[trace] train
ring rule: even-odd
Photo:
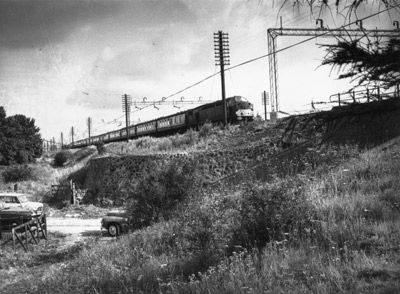
[[[216,123],[224,121],[223,112],[223,104],[221,100],[199,106],[195,108],[183,111],[177,113],[141,123],[102,134],[75,141],[65,146],[67,149],[79,148],[91,145],[95,145],[101,142],[106,143],[131,139],[135,139],[142,136],[162,136],[185,131],[192,128],[197,128],[207,122]],[[254,114],[253,104],[245,98],[241,96],[234,96],[226,99],[227,119],[229,123],[237,123],[237,122],[253,120]]]

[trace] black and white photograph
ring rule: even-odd
[[[400,294],[400,0],[0,0],[0,294],[116,293],[225,294],[309,294]]]

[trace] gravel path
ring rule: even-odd
[[[90,237],[101,236],[101,218],[90,219],[72,218],[59,218],[47,217],[47,228],[49,232],[56,232],[61,233],[67,235],[63,243],[63,246],[68,246],[76,243],[85,239],[85,237]]]

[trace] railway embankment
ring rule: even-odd
[[[342,145],[349,144],[361,146],[374,146],[400,135],[400,100],[389,100],[384,101],[338,107],[328,112],[319,112],[285,118],[273,125],[260,122],[255,122],[250,125],[238,127],[226,133],[218,130],[219,140],[210,140],[206,149],[192,148],[188,151],[173,150],[167,153],[157,152],[153,154],[147,154],[142,150],[141,154],[113,154],[91,159],[85,167],[72,174],[69,178],[75,181],[79,187],[87,190],[87,196],[85,200],[90,203],[109,205],[120,205],[128,198],[132,187],[138,183],[144,174],[156,166],[165,168],[174,162],[183,165],[196,165],[197,175],[207,184],[226,178],[234,179],[243,175],[266,179],[271,178],[276,174],[301,172],[304,168],[309,168],[306,164],[318,164],[318,161],[324,161],[329,155],[314,152],[324,146],[331,144]]]
[[[207,148],[187,148],[196,150],[151,154],[108,154],[91,158],[83,167],[70,175],[82,188],[93,189],[87,200],[108,205],[115,204],[132,191],[137,198],[128,208],[133,216],[134,231],[111,242],[103,243],[96,238],[79,247],[70,254],[58,253],[31,257],[36,268],[35,275],[26,276],[32,265],[24,259],[8,255],[1,257],[16,263],[21,273],[8,271],[2,276],[11,279],[7,288],[18,289],[20,293],[90,293],[189,293],[240,292],[277,293],[398,293],[400,277],[400,213],[399,209],[400,131],[395,122],[400,116],[398,104],[395,100],[392,105],[365,105],[363,109],[340,108],[326,113],[316,113],[282,119],[275,126],[258,122],[226,130],[218,129],[219,140],[208,141]],[[369,124],[371,133],[368,140],[358,134]],[[191,184],[200,178],[209,183],[201,187]],[[44,263],[48,272],[41,271]],[[373,148],[362,148],[358,146],[376,146]],[[190,168],[196,165],[196,173]]]

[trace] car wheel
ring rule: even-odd
[[[119,225],[115,224],[110,224],[108,227],[108,232],[111,237],[115,237],[119,235],[120,231],[120,229]]]

